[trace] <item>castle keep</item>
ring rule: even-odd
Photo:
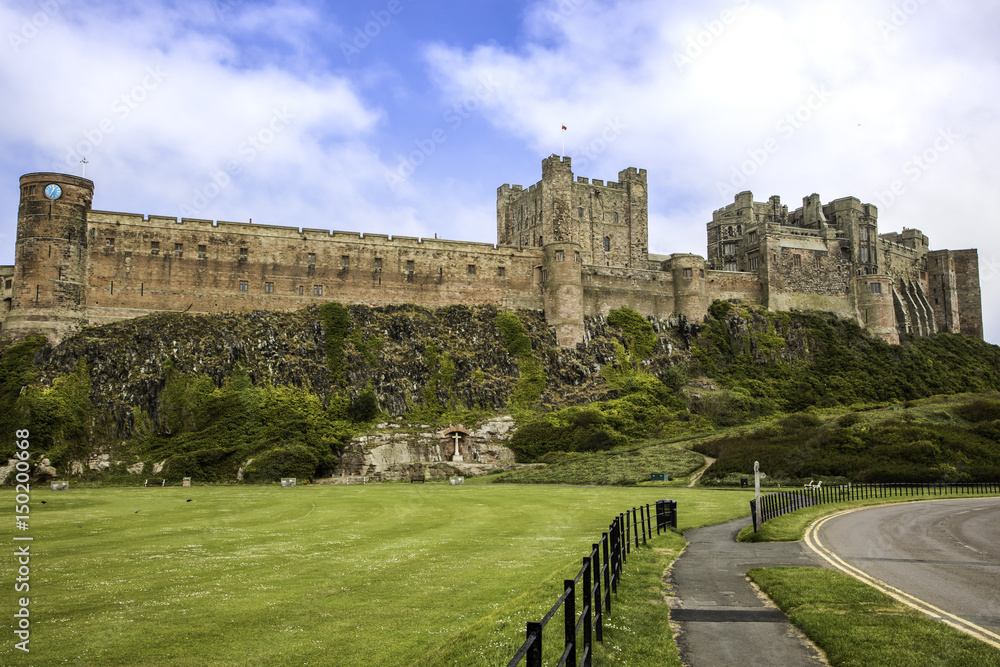
[[[945,331],[983,337],[977,250],[930,250],[928,238],[915,229],[878,234],[876,207],[849,196],[824,205],[815,193],[791,213],[776,195],[763,204],[744,191],[732,203],[714,212],[708,227],[708,259],[692,254],[653,255],[648,252],[647,171],[628,167],[612,182],[573,176],[570,157],[552,156],[542,161],[542,180],[528,187],[504,184],[497,193],[497,244],[489,244],[121,213],[92,210],[94,184],[86,179],[52,172],[22,175],[14,267],[0,267],[3,335],[45,334],[55,343],[87,325],[97,325],[159,311],[210,312],[262,309],[295,309],[327,301],[381,305],[411,303],[432,307],[454,304],[498,304],[506,308],[543,310],[561,345],[572,346],[584,340],[583,318],[625,305],[649,317],[701,320],[714,299],[739,299],[775,309],[816,309],[852,319],[890,343],[907,334],[922,336]]]

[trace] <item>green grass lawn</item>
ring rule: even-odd
[[[681,530],[747,515],[749,493],[727,490],[426,484],[304,487],[88,488],[55,493],[37,487],[32,497],[31,654],[23,655],[6,642],[3,664],[170,665],[248,664],[425,665],[496,665],[506,662],[523,639],[526,620],[538,620],[559,596],[562,579],[574,576],[584,556],[614,516],[627,508],[669,497],[678,501]],[[0,559],[0,577],[13,588],[15,559]],[[14,592],[2,597],[8,631],[12,628]],[[675,549],[675,535],[652,541],[650,548]],[[0,494],[8,508],[14,505],[12,492]]]
[[[750,569],[748,574],[810,639],[823,649],[831,665],[869,666],[874,665],[977,667],[1000,667],[1000,652],[993,648],[939,621],[931,619],[867,585],[842,573],[816,568],[779,567]]]

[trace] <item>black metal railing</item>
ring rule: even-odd
[[[772,493],[761,496],[761,523],[801,508],[850,500],[904,496],[929,496],[1000,493],[1000,482],[981,483],[895,484],[851,484],[839,486],[797,489]],[[759,528],[756,509],[756,499],[750,499],[750,506],[755,531]]]
[[[562,608],[564,617],[562,638],[564,649],[557,663],[557,667],[568,665],[591,667],[594,641],[603,642],[604,617],[611,612],[612,594],[616,595],[623,568],[633,547],[637,549],[653,536],[653,523],[649,504],[620,513],[612,522],[598,543],[592,545],[590,553],[582,559],[582,567],[574,579],[564,581],[563,593],[539,622],[527,622],[526,639],[507,666],[514,667],[524,660],[525,667],[541,667],[544,629]],[[671,500],[657,501],[656,518],[656,535],[676,525],[676,502]],[[576,599],[578,591],[582,597],[578,608]]]

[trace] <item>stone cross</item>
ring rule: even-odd
[[[460,453],[459,442],[461,435],[459,431],[455,431],[452,436],[455,441],[455,450],[453,458],[453,461],[457,461],[462,462],[463,458]]]

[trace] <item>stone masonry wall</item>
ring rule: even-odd
[[[86,293],[87,312],[91,322],[97,324],[154,311],[217,312],[260,309],[287,310],[330,301],[376,305],[410,303],[430,306],[495,303],[512,308],[541,308],[540,292],[533,280],[533,267],[541,260],[541,251],[484,244],[354,233],[234,223],[174,219],[95,211],[88,218],[90,246]]]

